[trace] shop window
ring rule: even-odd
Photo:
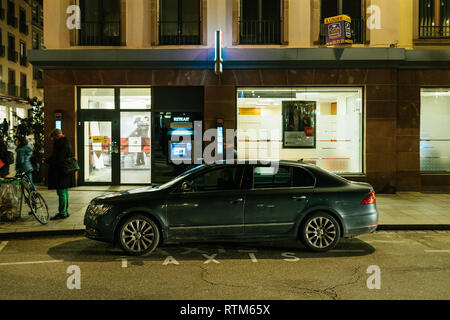
[[[121,88],[120,91],[120,109],[151,109],[151,88]]]
[[[419,0],[419,37],[423,39],[432,38],[450,38],[450,0]]]
[[[304,88],[239,88],[237,92],[237,143],[238,159],[283,160],[303,160],[340,174],[363,174],[363,119],[362,88],[310,87]]]
[[[327,18],[339,15],[346,15],[350,17],[352,21],[352,33],[353,43],[358,44],[364,43],[365,39],[365,21],[363,18],[362,12],[363,8],[362,4],[363,0],[321,0],[321,8],[320,35],[319,42],[324,45],[325,39],[324,19]]]
[[[449,126],[450,120],[450,88],[425,88],[421,90],[421,122],[420,163],[421,171],[425,173],[429,173],[450,172],[450,130]]]
[[[115,97],[114,93],[115,89],[113,88],[82,88],[81,91],[81,109],[115,109]]]

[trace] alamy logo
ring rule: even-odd
[[[77,5],[72,5],[67,7],[66,13],[70,15],[67,19],[66,21],[66,25],[69,30],[72,30],[77,29],[77,30],[81,29],[81,16],[80,11],[81,13],[80,7]]]
[[[67,274],[71,274],[68,278],[66,283],[69,290],[75,290],[73,289],[80,290],[81,288],[81,271],[80,267],[75,265],[72,265],[67,268]]]
[[[366,272],[367,274],[371,274],[368,278],[366,284],[367,284],[367,288],[371,290],[377,289],[377,290],[381,289],[381,271],[379,266],[376,265],[372,265],[368,267]]]
[[[379,6],[375,5],[372,5],[367,8],[368,19],[367,17],[367,28],[370,30],[377,29],[381,29],[381,10]]]

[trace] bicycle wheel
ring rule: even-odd
[[[49,216],[48,207],[45,200],[42,196],[42,195],[35,191],[32,191],[30,195],[30,203],[31,210],[34,216],[38,222],[44,225],[46,225],[47,224],[49,220]]]
[[[23,189],[23,195],[27,203],[31,200],[31,193],[33,192],[33,188],[32,187],[31,182],[27,176],[25,175],[24,174],[21,178]]]

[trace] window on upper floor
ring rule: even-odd
[[[15,15],[15,5],[14,1],[8,0],[7,3],[7,24],[13,27],[17,27],[18,21],[16,16]]]
[[[201,42],[201,7],[200,0],[160,0],[159,5],[159,45],[199,45]]]
[[[20,7],[19,20],[19,31],[24,34],[27,35],[28,35],[29,30],[28,27],[26,20],[26,13],[25,9],[21,8]]]
[[[8,60],[15,62],[19,61],[18,60],[18,54],[16,50],[15,49],[15,38],[12,34],[8,34]]]
[[[325,44],[325,36],[324,19],[327,18],[340,15],[346,15],[351,18],[353,43],[358,44],[363,44],[365,41],[365,21],[362,14],[363,8],[364,0],[321,0],[321,14],[320,27],[319,44]]]
[[[35,49],[39,49],[39,33],[38,33],[34,31],[32,33],[32,48]]]
[[[28,66],[28,62],[26,52],[27,54],[26,44],[25,42],[21,40],[20,43],[20,64],[23,66]]]
[[[119,46],[121,43],[121,19],[120,0],[80,0],[81,18],[81,29],[79,30],[78,41],[78,45],[85,46]]]
[[[281,23],[281,17],[282,11],[281,0],[241,0],[240,5],[239,32],[239,44],[281,44],[281,32],[282,28]]]
[[[430,38],[450,38],[450,0],[419,0],[419,38],[425,39]]]

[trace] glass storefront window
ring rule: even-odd
[[[121,158],[121,183],[124,184],[136,183],[143,184],[147,184],[151,183],[151,151],[150,147],[151,123],[151,112],[121,112],[121,136],[120,140]]]
[[[4,106],[0,106],[0,123],[2,123],[4,119],[7,119],[8,117],[7,108]]]
[[[83,163],[84,167],[84,180],[87,182],[93,182],[97,183],[102,182],[112,182],[112,172],[111,167],[112,161],[111,148],[112,126],[111,122],[107,121],[88,121],[84,123],[84,139],[83,143],[84,151],[84,159]]]
[[[151,109],[151,88],[121,88],[120,91],[120,109]]]
[[[81,109],[115,109],[115,101],[114,88],[81,88],[81,101],[80,105]]]
[[[363,89],[359,87],[297,87],[295,88],[239,88],[237,92],[237,125],[238,131],[237,138],[238,142],[237,151],[239,159],[303,160],[340,174],[363,174]]]
[[[420,148],[420,163],[421,171],[425,173],[450,172],[450,130],[449,126],[450,120],[450,88],[423,88],[421,91],[421,118],[420,133],[421,137]]]

